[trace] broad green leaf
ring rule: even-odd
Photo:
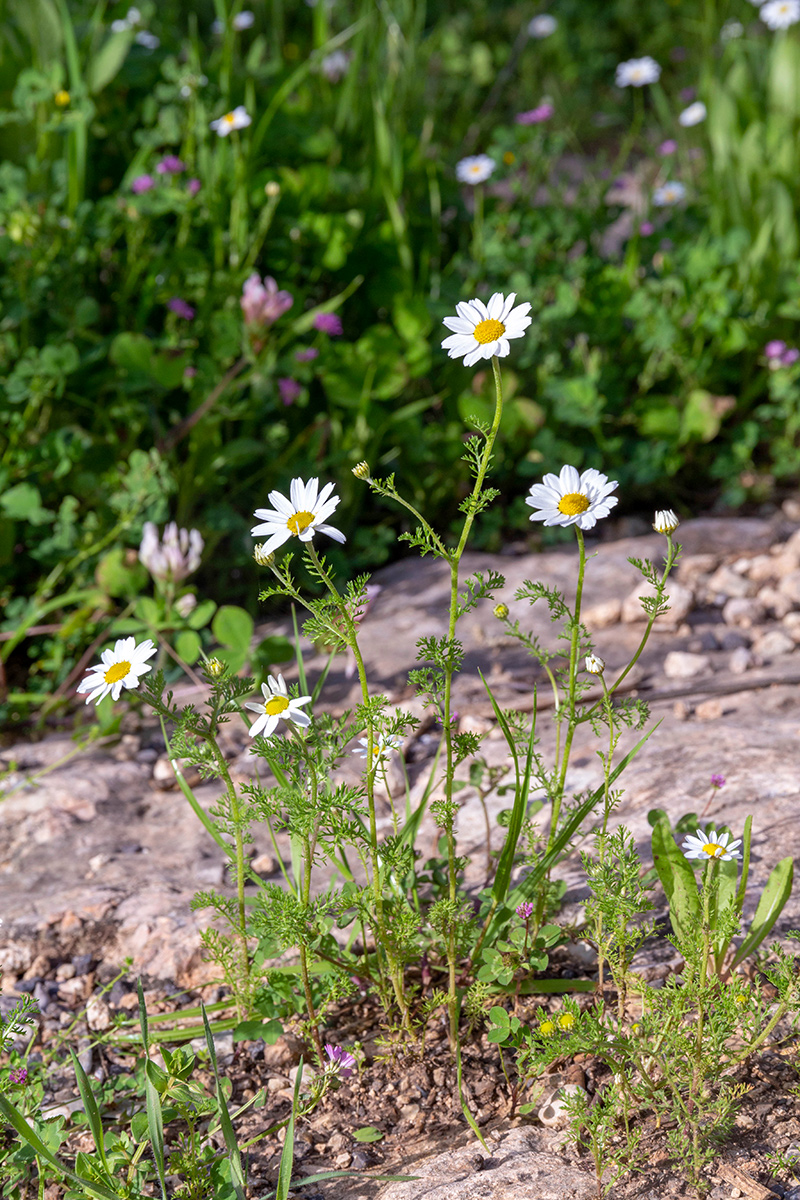
[[[201,642],[198,633],[191,629],[180,631],[175,638],[175,650],[179,657],[189,665],[195,664],[200,654]]]
[[[0,498],[0,505],[9,518],[17,520],[23,520],[33,525],[43,525],[52,519],[54,513],[42,506],[40,492],[35,486],[26,482],[18,484],[4,492]]]
[[[384,1133],[374,1126],[365,1126],[353,1131],[352,1135],[355,1140],[361,1143],[373,1143],[379,1141],[384,1137]]]
[[[193,629],[199,630],[208,624],[217,608],[216,602],[210,599],[206,599],[198,603],[187,619],[187,624]]]
[[[86,73],[86,81],[90,92],[95,95],[108,85],[119,72],[130,50],[133,41],[134,33],[130,29],[111,34],[90,61]]]
[[[793,858],[787,857],[780,861],[773,870],[758,903],[750,930],[731,964],[732,969],[755,951],[771,930],[791,894],[793,879]]]
[[[254,623],[252,618],[244,609],[231,605],[225,605],[218,609],[212,623],[212,629],[214,636],[221,645],[237,651],[246,653],[249,648],[254,629]]]
[[[234,1043],[241,1041],[262,1039],[269,1045],[274,1045],[283,1032],[283,1027],[280,1021],[275,1018],[265,1022],[256,1020],[240,1022],[233,1030],[233,1037]]]
[[[691,921],[700,918],[700,902],[698,888],[691,865],[675,842],[668,822],[660,821],[653,827],[652,840],[652,850],[654,863],[669,903],[670,917],[674,931],[680,939],[691,937]]]

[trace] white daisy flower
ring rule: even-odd
[[[266,737],[271,736],[281,719],[292,722],[302,727],[308,727],[312,721],[310,715],[302,711],[302,706],[313,698],[308,695],[290,699],[283,676],[279,673],[276,679],[270,675],[261,686],[264,702],[245,702],[245,708],[259,714],[249,730],[251,737],[262,735]]]
[[[760,9],[760,19],[772,30],[785,29],[800,21],[800,0],[769,0]]]
[[[345,535],[325,522],[335,510],[340,502],[340,498],[332,495],[334,483],[327,483],[318,494],[318,478],[313,478],[306,483],[296,477],[290,484],[290,500],[277,491],[271,492],[268,498],[274,509],[256,509],[253,515],[264,523],[251,528],[254,536],[267,535],[267,540],[260,548],[262,555],[268,555],[293,537],[297,537],[303,542],[310,542],[315,533],[321,532],[343,544],[346,540]]]
[[[605,662],[600,656],[593,654],[585,657],[585,667],[587,672],[596,675],[602,675],[605,669]]]
[[[102,651],[100,664],[91,668],[76,689],[79,694],[88,693],[86,703],[94,702],[98,703],[110,693],[114,701],[118,700],[123,687],[130,690],[138,687],[141,677],[153,668],[146,660],[156,653],[157,648],[150,638],[137,645],[133,636],[117,640],[113,649]]]
[[[541,14],[531,19],[528,25],[528,33],[530,37],[538,39],[543,39],[553,34],[557,27],[557,22],[556,18],[549,14]]]
[[[621,88],[630,86],[641,87],[659,80],[661,69],[660,65],[651,56],[645,56],[641,58],[628,60],[618,64],[616,70],[616,85]]]
[[[465,366],[470,366],[482,359],[507,356],[510,351],[509,339],[523,336],[532,319],[528,314],[532,306],[528,302],[513,308],[516,294],[512,292],[507,298],[501,293],[494,293],[487,304],[478,299],[456,304],[457,316],[444,318],[443,324],[454,333],[442,341],[442,348],[447,349],[450,358],[463,357]]]
[[[678,118],[679,124],[684,127],[691,127],[700,123],[706,119],[707,115],[707,110],[705,105],[702,101],[697,101],[689,106],[681,112]]]
[[[386,735],[380,733],[373,735],[373,763],[390,759],[392,751],[399,751],[403,739],[398,735]],[[364,759],[368,758],[368,750],[369,744],[367,738],[360,738],[359,743],[362,749],[354,751],[355,755]]]
[[[223,116],[210,122],[210,128],[216,131],[220,137],[226,137],[233,131],[241,129],[250,125],[252,120],[245,107],[240,105]]]
[[[582,530],[592,529],[599,518],[605,517],[618,502],[618,497],[609,495],[618,485],[617,481],[610,481],[596,469],[590,468],[579,474],[576,468],[565,464],[558,476],[551,474],[545,475],[542,483],[533,485],[525,502],[536,510],[531,516],[531,520],[542,520],[545,526],[565,526],[575,524]]]
[[[677,529],[680,523],[679,519],[673,510],[658,510],[655,514],[653,525],[653,529],[657,532],[664,535],[671,534]]]
[[[248,10],[243,10],[232,19],[232,26],[235,31],[243,31],[253,26],[255,20],[255,16],[253,12]]]
[[[491,176],[497,164],[490,156],[483,154],[475,156],[469,156],[459,161],[456,165],[456,176],[459,181],[475,185],[486,181]]]
[[[653,204],[658,207],[673,206],[677,204],[686,197],[686,188],[681,182],[675,181],[670,181],[655,189],[653,196]]]
[[[741,838],[733,841],[729,833],[718,833],[712,830],[707,833],[698,828],[695,835],[688,835],[682,845],[685,857],[689,859],[707,859],[716,858],[723,861],[740,860],[741,852],[736,849],[741,843]]]

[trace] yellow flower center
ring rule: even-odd
[[[504,324],[498,320],[492,319],[485,319],[478,324],[474,330],[474,336],[479,343],[483,344],[487,344],[497,340],[506,332],[506,328]]]
[[[307,511],[303,511],[293,514],[287,521],[287,527],[296,537],[314,522],[314,514]]]
[[[539,1027],[539,1032],[545,1036],[548,1036],[555,1031],[555,1026],[553,1022],[548,1020],[541,1023]]]
[[[55,95],[54,100],[56,105],[60,107],[64,107],[68,105],[70,101],[70,94],[68,91],[61,89]]]
[[[586,495],[579,493],[571,493],[563,495],[558,504],[558,509],[562,514],[572,516],[586,512],[590,506],[590,501]]]
[[[574,1015],[570,1013],[564,1013],[558,1017],[558,1023],[561,1028],[565,1030],[569,1030],[574,1026],[575,1020]]]
[[[270,716],[282,714],[289,706],[289,701],[287,697],[280,695],[271,698],[265,705],[265,713]]]
[[[105,682],[108,684],[113,684],[122,680],[127,676],[131,669],[131,662],[123,661],[113,665],[107,669],[104,675]]]
[[[724,852],[725,847],[716,843],[708,843],[702,846],[702,851],[710,857],[715,857],[718,851],[720,852]]]

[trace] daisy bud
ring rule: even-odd
[[[499,603],[494,607],[493,612],[494,616],[500,620],[505,620],[509,614],[509,609],[507,605],[503,603]]]
[[[218,677],[224,672],[224,664],[218,658],[214,657],[206,661],[205,668],[207,674],[213,677]]]
[[[666,535],[671,535],[678,527],[680,522],[673,510],[660,510],[655,513],[655,518],[653,523],[653,527],[656,532]]]
[[[270,567],[274,564],[275,558],[275,554],[266,552],[264,544],[260,544],[255,547],[253,557],[257,564],[261,566]]]
[[[369,465],[366,461],[362,461],[352,468],[352,473],[356,478],[364,481],[368,481],[370,477],[370,470]]]
[[[585,667],[588,672],[595,675],[602,675],[605,668],[605,663],[603,659],[593,654],[585,657]]]
[[[268,181],[265,185],[264,191],[268,198],[274,198],[280,194],[280,184],[276,181]]]

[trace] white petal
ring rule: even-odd
[[[465,334],[471,334],[475,327],[474,322],[462,317],[446,317],[443,321],[446,327],[456,333]]]
[[[290,486],[290,497],[294,512],[298,512],[303,510],[303,503],[305,488],[304,482],[299,477],[292,480]]]
[[[464,365],[468,367],[473,365],[482,359],[483,355],[482,351],[482,347],[479,343],[475,349],[470,350],[464,357]],[[455,357],[455,353],[451,356]]]
[[[494,354],[499,357],[506,357],[510,352],[510,344],[506,337],[501,337],[497,342],[494,350]]]
[[[479,319],[486,320],[484,319],[489,319],[489,314],[488,309],[484,302],[476,298],[470,302],[474,309],[476,309],[480,315]]]
[[[323,533],[340,543],[346,543],[346,536],[333,527],[326,524],[317,525],[317,530],[321,533]]]
[[[570,465],[565,465],[562,469],[559,476],[559,485],[562,490],[562,494],[577,493],[580,489],[580,476],[576,468]]]
[[[273,491],[269,493],[268,499],[276,511],[277,515],[291,516],[295,510],[290,501],[278,491]],[[267,513],[257,510],[255,515],[267,518]]]
[[[496,292],[490,298],[487,307],[489,314],[492,319],[500,320],[504,304],[504,298],[502,293]]]
[[[263,553],[268,554],[273,552],[291,538],[292,534],[287,528],[273,533],[263,545]],[[263,532],[267,533],[271,530],[264,530]]]
[[[458,315],[471,323],[472,329],[482,318],[478,309],[474,308],[470,302],[457,302],[456,309]]]
[[[269,719],[266,713],[263,711],[256,721],[254,721],[250,728],[249,732],[251,737],[255,737],[262,733],[268,723]]]
[[[272,715],[268,715],[266,721],[264,731],[264,736],[268,737],[273,734],[279,723],[279,717],[274,714]]]
[[[317,498],[319,482],[318,478],[312,478],[307,483],[305,487],[304,505],[305,511],[312,511],[313,513]]]

